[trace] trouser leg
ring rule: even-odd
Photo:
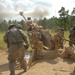
[[[15,75],[15,61],[11,62],[13,61],[9,61],[9,65],[10,75]]]

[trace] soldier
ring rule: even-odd
[[[74,44],[75,44],[75,43],[71,42],[71,41],[75,41],[75,26],[70,29],[69,41],[70,39],[69,44],[69,46],[72,47],[73,45]]]
[[[56,32],[58,33],[54,35],[55,48],[56,49],[63,48],[63,43],[64,39],[63,41],[64,35],[64,29],[62,28],[60,28],[58,32]]]
[[[18,24],[17,23],[16,28],[21,29],[22,29],[22,25]]]
[[[29,45],[29,44],[27,40],[26,36],[22,30],[21,29],[17,29],[15,26],[15,24],[14,26],[13,24],[9,26],[8,29],[8,30],[4,36],[4,40],[6,44],[7,42],[8,47],[7,45],[8,49],[8,55],[9,65],[10,75],[15,75],[15,63],[17,59],[20,63],[21,65],[21,66],[24,70],[25,73],[27,70],[26,62],[24,58],[25,52],[26,49],[25,49],[23,41],[25,42],[28,47]]]

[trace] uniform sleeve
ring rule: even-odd
[[[3,39],[5,43],[8,43],[8,32],[4,35]]]
[[[21,30],[20,30],[22,38],[25,42],[28,46],[29,44],[27,37],[23,31]]]

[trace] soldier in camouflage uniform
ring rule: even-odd
[[[15,75],[15,64],[17,59],[20,63],[21,65],[21,66],[24,70],[25,73],[27,71],[26,62],[24,58],[25,52],[26,49],[25,49],[23,41],[25,41],[26,45],[29,46],[29,44],[27,40],[26,36],[22,30],[20,29],[18,29],[14,26],[16,25],[10,25],[8,29],[8,30],[4,36],[4,40],[6,44],[7,42],[8,48],[8,55],[9,65],[10,75]]]
[[[75,46],[75,43],[72,43],[75,42],[75,26],[70,29],[69,41],[70,39],[69,44],[69,45],[71,48],[74,44]],[[71,42],[72,40],[73,42]]]
[[[64,40],[63,41],[64,35],[64,28],[60,28],[59,30],[54,36],[55,48],[56,50],[60,48],[63,48],[63,44]]]
[[[17,23],[16,28],[21,29],[22,29],[22,25],[18,24]]]

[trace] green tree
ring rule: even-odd
[[[49,28],[54,30],[55,31],[58,29],[59,25],[59,19],[58,18],[53,16],[52,18],[51,18],[47,21],[48,27]]]
[[[75,13],[75,8],[74,7],[72,11],[71,14],[72,15],[74,15]]]
[[[75,9],[74,7],[71,13],[71,21],[72,23],[71,27],[74,26],[75,26]]]
[[[62,6],[61,8],[58,12],[60,17],[59,18],[60,25],[58,26],[65,28],[66,31],[67,28],[67,22],[69,14],[68,15],[69,11],[70,10],[65,10],[64,6],[63,8]]]
[[[12,22],[10,19],[8,22],[9,26]]]
[[[22,26],[22,29],[25,30],[25,25],[24,20],[22,20],[19,22]]]
[[[8,24],[6,20],[2,20],[4,21],[0,24],[0,31],[6,31],[8,28]]]

